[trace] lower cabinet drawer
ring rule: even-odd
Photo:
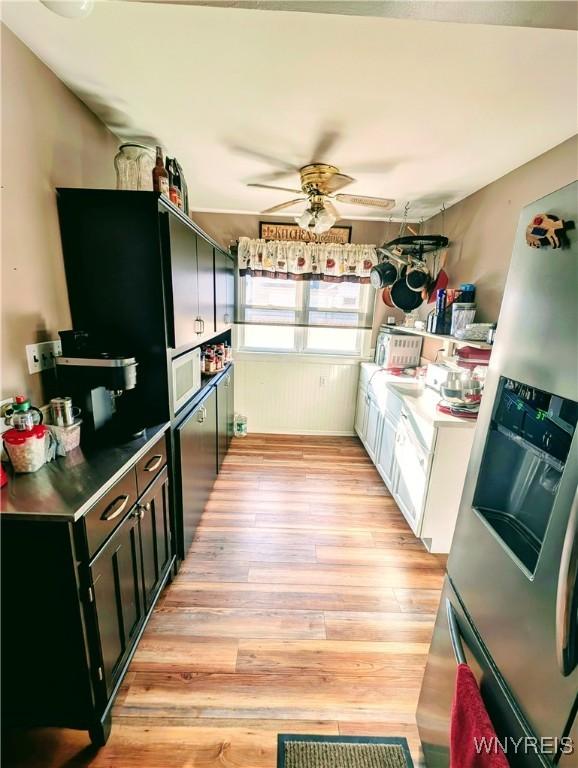
[[[142,495],[145,490],[158,475],[167,462],[167,446],[164,434],[147,452],[137,463],[136,468],[137,485],[139,495]]]
[[[137,486],[135,470],[133,467],[88,511],[85,517],[86,534],[88,543],[89,555],[91,559],[108,538],[114,532],[137,501]]]

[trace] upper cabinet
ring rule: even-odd
[[[199,311],[198,240],[196,233],[179,219],[165,211],[161,215],[161,224],[168,228],[168,237],[163,241],[172,291],[172,311],[167,318],[168,346],[174,348],[183,347],[202,333],[202,324],[200,320]]]
[[[172,317],[168,315],[169,347],[177,349],[201,343],[215,335],[215,307],[216,301],[214,283],[213,245],[180,218],[167,211],[160,211],[161,227],[169,230],[163,239],[164,257],[170,277],[172,292]]]
[[[215,247],[214,252],[215,305],[215,329],[218,334],[230,328],[233,322],[234,304],[234,263],[230,256],[219,249]]]
[[[169,201],[153,192],[76,189],[57,189],[57,196],[61,234],[73,328],[89,332],[102,352],[130,354],[138,360],[137,388],[124,396],[126,401],[134,399],[136,412],[146,412],[148,424],[154,424],[171,417],[166,395],[169,389],[167,360],[207,341],[230,326],[233,311],[232,262],[207,235]]]
[[[214,317],[216,300],[214,290],[213,253],[213,245],[205,239],[199,236],[197,240],[198,277],[199,285],[199,318],[201,322],[201,327],[200,340],[204,341],[215,335]]]

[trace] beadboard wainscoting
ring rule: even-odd
[[[247,353],[235,352],[235,403],[237,412],[247,417],[249,433],[305,434],[316,435],[353,435],[357,386],[359,375],[360,358],[341,358],[337,357],[285,354]]]

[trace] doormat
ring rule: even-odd
[[[295,734],[278,734],[278,747],[277,768],[414,768],[406,738],[326,736]]]

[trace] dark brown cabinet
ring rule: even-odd
[[[215,336],[214,317],[215,306],[214,291],[213,258],[213,246],[206,240],[198,235],[197,243],[199,314],[202,324],[201,326],[202,330],[199,338],[199,342],[203,342]]]
[[[153,604],[170,562],[170,531],[168,474],[165,466],[146,493],[125,517],[90,566],[91,586],[100,643],[102,663],[97,674],[103,677],[108,697],[112,692],[121,672],[123,661],[132,648],[146,612]]]
[[[179,496],[182,504],[182,514],[177,517],[182,526],[179,535],[179,554],[183,560],[191,544],[205,505],[216,477],[217,467],[217,391],[212,386],[209,392],[183,419],[174,431],[177,448],[177,463],[180,469],[181,492]]]
[[[104,678],[107,695],[111,694],[121,669],[121,662],[132,646],[144,613],[144,603],[141,585],[141,561],[138,522],[138,507],[135,507],[125,518],[91,565],[92,595],[96,611],[102,663],[98,670],[98,676]]]
[[[217,466],[219,471],[228,449],[233,434],[234,418],[234,374],[232,364],[227,371],[218,382],[216,387],[217,395],[217,437],[218,435]]]
[[[3,726],[52,726],[87,729],[94,744],[101,745],[108,739],[113,701],[153,607],[176,562],[171,549],[172,512],[168,470],[166,432],[135,440],[135,444],[113,448],[114,460],[104,451],[96,456],[81,453],[60,459],[32,476],[11,477],[9,495],[2,489],[3,508],[0,564],[2,568],[2,686]],[[50,476],[55,484],[48,493]],[[107,484],[103,493],[98,483]],[[110,486],[112,476],[119,478]]]
[[[233,323],[234,303],[234,265],[231,257],[219,249],[215,248],[214,253],[215,305],[215,329],[216,333],[220,333],[229,329]]]
[[[227,396],[227,439],[226,448],[228,449],[234,434],[234,367],[231,363],[228,373]]]
[[[170,266],[172,310],[173,322],[167,325],[169,347],[177,349],[183,347],[200,337],[202,333],[202,326],[199,303],[200,283],[199,285],[197,236],[195,232],[184,224],[181,219],[168,212],[160,211],[159,216],[162,232],[164,227],[168,227],[168,235],[163,240],[163,250],[167,255],[167,262]]]
[[[152,604],[171,557],[171,539],[168,472],[166,466],[139,502],[137,509],[139,520],[140,541],[142,557],[142,573],[144,600],[147,609]]]
[[[122,398],[140,426],[152,426],[172,418],[169,396],[172,372],[171,361],[173,357],[208,341],[216,335],[229,332],[233,311],[233,265],[231,259],[181,211],[158,193],[142,191],[74,189],[59,188],[57,197],[62,244],[73,327],[89,332],[95,344],[103,350],[133,355],[138,363],[137,386]]]

